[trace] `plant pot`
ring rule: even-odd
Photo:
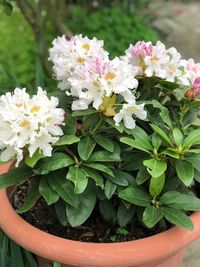
[[[10,203],[5,190],[0,190],[0,226],[9,237],[23,247],[37,255],[38,255],[43,262],[54,261],[62,263],[62,267],[78,266],[93,267],[163,267],[180,267],[184,252],[184,248],[199,236],[200,232],[200,212],[196,212],[191,215],[192,220],[194,224],[194,229],[192,232],[178,227],[174,227],[162,233],[153,236],[138,240],[120,243],[109,243],[105,244],[87,243],[75,241],[71,241],[48,234],[32,226],[20,217],[15,211]],[[10,165],[0,165],[0,173],[2,173],[9,170]]]

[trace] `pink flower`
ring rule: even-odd
[[[195,94],[200,94],[200,77],[197,77],[194,81],[192,86],[194,90]]]
[[[153,46],[151,42],[148,42],[140,41],[136,43],[134,47],[133,45],[131,48],[131,52],[132,56],[139,57],[145,58],[143,57],[148,56],[150,56],[152,53]]]

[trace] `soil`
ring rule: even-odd
[[[135,221],[128,225],[125,229],[125,233],[119,233],[119,226],[111,226],[103,221],[101,217],[99,216],[97,211],[94,211],[88,220],[82,225],[78,227],[64,226],[61,224],[56,215],[55,210],[53,205],[48,206],[46,202],[43,198],[40,198],[34,206],[27,212],[20,215],[25,220],[32,225],[41,230],[53,235],[64,238],[72,240],[87,242],[103,243],[118,242],[122,242],[134,240],[150,236],[166,230],[166,225],[160,225],[159,231],[158,229],[149,230],[140,223]],[[27,192],[27,188],[30,181],[19,187],[15,192],[13,196],[13,207],[17,209],[22,206],[25,200]],[[167,226],[168,229],[171,226]],[[124,231],[123,227],[122,232]]]

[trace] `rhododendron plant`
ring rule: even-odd
[[[0,175],[0,188],[16,185],[20,185],[29,180],[28,186],[32,188],[26,195],[26,200],[18,212],[25,212],[32,207],[39,198],[44,198],[48,205],[54,205],[60,222],[75,227],[84,223],[94,215],[113,227],[127,228],[132,224],[154,230],[154,234],[173,225],[177,225],[192,230],[193,226],[189,216],[192,211],[200,210],[198,187],[200,180],[200,130],[199,126],[200,64],[191,59],[185,60],[175,48],[167,48],[159,41],[155,44],[143,41],[130,45],[123,55],[110,60],[108,52],[104,50],[104,42],[77,35],[68,40],[64,36],[54,39],[49,58],[53,65],[54,77],[58,82],[58,88],[62,90],[60,98],[61,108],[57,97],[50,97],[41,87],[31,98],[24,89],[16,88],[13,93],[0,96],[0,158],[1,162],[16,161],[16,167],[6,174]],[[33,199],[33,189],[36,195]]]

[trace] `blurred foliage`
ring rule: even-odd
[[[128,13],[125,9],[119,6],[107,7],[102,8],[96,10],[92,12],[88,12],[87,10],[80,6],[74,6],[71,10],[71,15],[68,24],[69,28],[75,33],[81,33],[91,38],[95,36],[98,39],[104,39],[105,47],[110,53],[111,57],[118,56],[124,53],[124,50],[127,49],[130,43],[134,43],[140,40],[152,41],[155,42],[158,38],[156,33],[151,28],[147,27],[147,20],[145,24],[144,18],[137,13],[139,12],[132,12]]]
[[[50,63],[47,61],[48,53],[48,49],[51,45],[52,40],[59,35],[65,34],[67,29],[75,34],[81,33],[90,37],[96,37],[104,40],[106,49],[110,52],[111,57],[121,55],[130,43],[134,43],[140,40],[150,40],[154,42],[157,40],[157,34],[151,28],[150,23],[152,19],[147,10],[148,4],[153,1],[147,0],[98,0],[94,1],[88,0],[53,0],[45,2],[41,0],[0,0],[0,34],[1,38],[0,47],[0,94],[12,90],[17,86],[28,87],[30,92],[34,92],[36,85],[38,85],[38,77],[43,73],[43,81],[44,87],[51,91],[56,88],[56,83],[47,70],[43,70],[44,65]],[[37,17],[32,17],[36,22],[36,27],[34,28],[30,21],[24,15],[25,10],[19,10],[20,4],[17,8],[19,2],[30,7],[39,14],[38,17],[39,22],[37,25]]]
[[[37,48],[32,31],[22,16],[18,11],[13,12],[12,16],[7,16],[1,9],[0,14],[0,34],[1,38],[0,47],[0,88],[1,92],[5,90],[5,91],[13,87],[13,86],[22,85],[22,86],[31,84],[35,79],[35,69],[36,61],[35,57]],[[20,84],[17,82],[20,81]]]

